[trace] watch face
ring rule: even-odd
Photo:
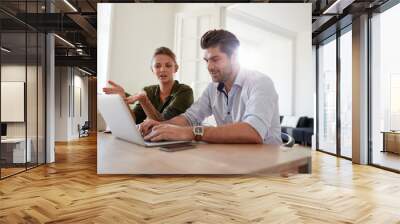
[[[203,133],[203,129],[200,125],[199,127],[195,127],[194,131],[196,135],[202,135]]]

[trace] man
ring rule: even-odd
[[[215,143],[236,143],[281,144],[281,131],[279,119],[278,96],[271,79],[262,73],[241,68],[238,59],[238,48],[240,44],[235,35],[225,30],[210,30],[204,34],[201,40],[201,47],[205,50],[204,59],[207,63],[213,83],[210,83],[201,96],[185,113],[167,121],[162,122],[147,120],[142,123],[140,129],[145,139],[149,141],[172,140],[194,140]],[[210,115],[214,115],[218,127],[209,127],[201,126],[201,122]]]

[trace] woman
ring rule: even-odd
[[[144,87],[143,91],[132,95],[126,94],[124,88],[112,81],[107,81],[111,86],[102,89],[107,94],[118,94],[122,96],[128,104],[132,104],[138,102],[134,107],[132,111],[137,125],[141,123],[147,118],[159,121],[168,120],[186,111],[186,109],[190,107],[193,102],[193,93],[192,88],[175,80],[174,79],[174,74],[178,71],[178,67],[175,54],[168,47],[160,47],[155,50],[151,64],[151,69],[158,79],[159,84]]]

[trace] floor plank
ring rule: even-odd
[[[273,176],[153,176],[131,176],[127,175],[109,176],[97,176],[96,171],[96,139],[94,135],[77,141],[67,143],[56,143],[56,163],[39,167],[0,181],[0,223],[400,223],[400,175],[369,166],[355,165],[349,161],[318,152],[313,152],[313,169],[311,175],[295,175],[287,177]]]
[[[391,152],[387,152],[375,151],[373,155],[373,156],[372,160],[374,164],[386,167],[397,170],[400,170],[400,154],[393,153]]]

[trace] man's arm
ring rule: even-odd
[[[216,127],[204,127],[204,134],[201,141],[212,143],[253,143],[262,144],[263,140],[256,130],[249,124],[244,122],[237,123],[229,124]],[[158,125],[154,126],[153,131],[145,136],[145,140],[151,141],[172,140],[194,140],[193,128],[190,126],[182,126],[167,124],[164,121],[163,124]],[[181,119],[178,120],[182,121]]]
[[[243,122],[228,124],[216,127],[204,127],[204,134],[201,141],[212,143],[250,143],[263,144],[263,139],[259,134],[252,126],[247,123]]]

